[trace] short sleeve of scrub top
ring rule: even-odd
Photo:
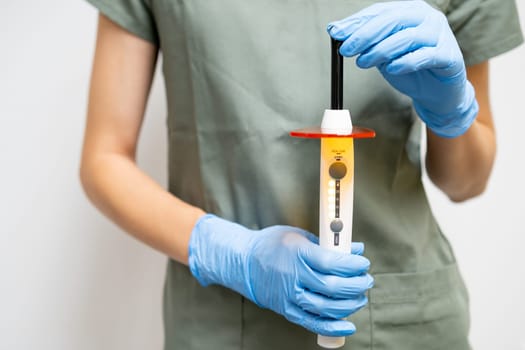
[[[151,10],[150,1],[144,0],[86,0],[96,7],[101,13],[120,26],[131,33],[158,46],[158,41],[159,41],[154,18]]]
[[[450,25],[462,50],[466,65],[472,65],[480,63],[514,48],[523,42],[523,38],[520,26],[518,14],[515,2],[511,0],[451,0],[446,12],[447,17]]]

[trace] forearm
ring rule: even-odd
[[[96,50],[94,59],[87,119],[80,173],[82,184],[89,198],[101,211],[126,231],[141,241],[180,262],[187,264],[188,258],[188,243],[193,227],[203,211],[184,202],[169,193],[139,169],[134,160],[138,137],[155,68],[158,49],[154,44],[139,38],[128,32],[101,14],[99,21]]]
[[[188,244],[191,233],[197,219],[204,214],[202,210],[186,203],[169,193],[137,167],[133,159],[121,154],[108,152],[100,155],[85,156],[82,162],[81,171],[81,181],[86,192],[91,201],[107,216],[126,231],[139,240],[182,263],[187,264],[188,258]]]
[[[487,61],[477,65],[467,67],[467,77],[475,88],[476,98],[479,105],[479,110],[476,119],[469,129],[462,135],[455,138],[442,138],[427,129],[427,146],[426,167],[430,179],[454,201],[462,201],[473,197],[482,193],[488,181],[494,161],[496,150],[496,144],[495,129],[491,111],[488,86],[489,86],[489,65]]]
[[[429,177],[451,200],[459,202],[481,194],[485,188],[491,172],[495,156],[496,143],[493,129],[479,121],[475,121],[466,133],[456,138],[443,138],[436,135],[431,131],[427,129],[427,145],[426,166]]]

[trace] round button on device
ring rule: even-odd
[[[338,233],[342,231],[343,227],[343,223],[341,220],[335,219],[337,220],[333,220],[330,224],[330,228],[332,232],[334,232]]]
[[[347,168],[345,164],[342,162],[334,162],[329,168],[329,173],[332,178],[336,180],[340,180],[341,179],[345,176],[347,172]]]

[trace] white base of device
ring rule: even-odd
[[[317,341],[318,345],[324,348],[330,349],[334,349],[342,347],[345,343],[345,337],[330,337],[319,335]]]

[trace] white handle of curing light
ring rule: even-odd
[[[337,251],[346,252],[351,252],[353,207],[354,177],[354,161],[353,138],[321,138],[320,180],[320,192],[319,243],[321,247]],[[326,110],[323,117],[322,129],[331,133],[350,134],[352,129],[349,110]],[[345,337],[329,337],[318,335],[318,346],[331,349],[342,347],[345,343]]]

